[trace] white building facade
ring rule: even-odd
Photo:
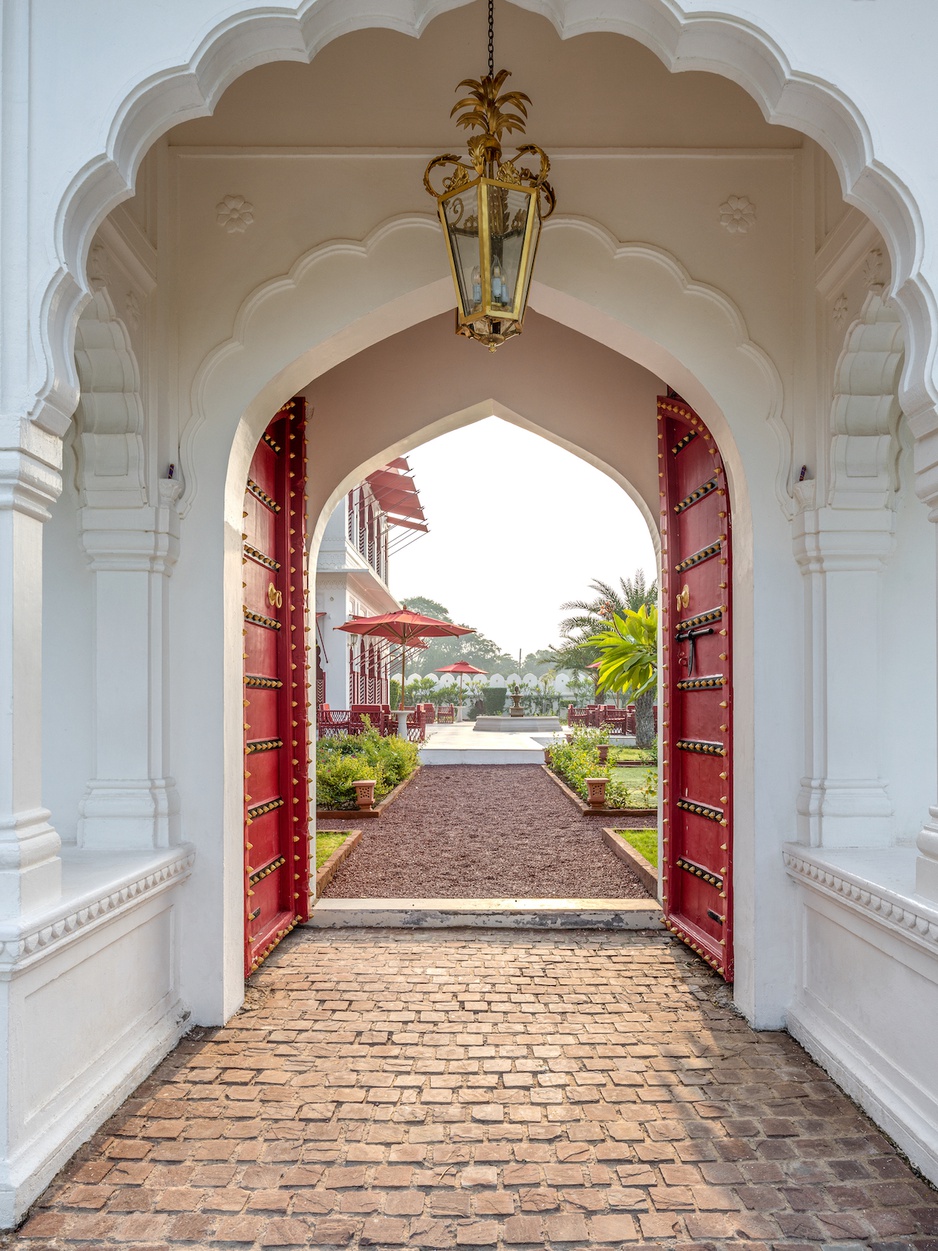
[[[452,291],[433,206],[420,185],[426,160],[453,147],[452,88],[484,65],[484,6],[457,0],[285,0],[274,7],[235,0],[130,0],[94,6],[7,0],[0,9],[0,941],[0,1216],[13,1224],[63,1162],[192,1023],[223,1022],[243,998],[243,806],[241,519],[248,464],[270,417],[294,394],[307,397],[309,562],[314,570],[334,511],[354,484],[428,438],[494,413],[572,449],[622,484],[658,533],[656,397],[674,387],[709,426],[725,464],[733,515],[736,1004],[756,1028],[788,1027],[932,1179],[938,1181],[938,830],[935,528],[938,511],[938,141],[932,55],[938,16],[930,0],[606,0],[500,1],[495,54],[534,101],[527,135],[550,152],[559,205],[543,234],[524,336],[492,355],[452,335]]]
[[[354,616],[367,616],[390,612],[400,607],[387,586],[387,533],[376,501],[366,487],[358,486],[336,507],[324,530],[316,569],[316,704],[326,703],[331,708],[348,708],[354,703],[386,703],[388,695],[387,644],[334,632]]]

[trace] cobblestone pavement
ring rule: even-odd
[[[167,1248],[545,1248],[566,1251],[614,1247],[711,1248],[739,1242],[751,1248],[938,1248],[938,1193],[917,1177],[887,1141],[785,1034],[753,1032],[733,1011],[723,983],[666,935],[633,934],[374,930],[294,934],[252,980],[247,1006],[226,1027],[192,1032],[58,1177],[19,1232],[2,1243],[15,1251],[83,1247],[163,1251]]]

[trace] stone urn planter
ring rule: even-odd
[[[606,790],[608,780],[605,776],[601,778],[589,778],[585,779],[588,792],[588,802],[591,808],[602,808],[605,806]]]
[[[512,706],[509,712],[510,717],[523,717],[525,714],[521,704],[522,696],[519,694],[510,693],[510,697],[512,701]]]
[[[599,744],[598,749],[599,763],[606,764],[608,759],[609,745],[607,744]]]
[[[355,781],[351,784],[355,787],[357,807],[363,810],[372,808],[374,804],[376,781],[372,779]]]

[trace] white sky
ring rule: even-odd
[[[654,548],[644,519],[623,490],[602,471],[542,438],[493,416],[428,442],[407,455],[431,531],[389,560],[390,587],[398,601],[422,594],[446,606],[454,620],[476,628],[510,654],[527,653],[558,642],[563,601],[593,597],[588,584],[596,577],[613,584],[642,566],[649,580],[656,575]]]

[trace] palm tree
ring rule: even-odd
[[[565,618],[560,624],[561,635],[569,638],[575,630],[581,636],[585,633],[593,635],[611,620],[613,613],[622,613],[627,610],[635,612],[643,607],[657,605],[658,589],[656,579],[647,585],[644,570],[638,568],[632,577],[619,577],[619,590],[599,579],[592,580],[590,587],[597,593],[594,599],[572,601],[562,604],[560,608],[576,610],[575,615]]]
[[[598,678],[607,689],[623,693],[634,701],[636,709],[636,746],[650,747],[654,732],[652,706],[656,690],[658,651],[657,641],[658,625],[656,607],[646,605],[638,611],[627,610],[617,614],[589,641],[602,651]]]
[[[631,577],[619,577],[618,588],[599,579],[592,580],[589,587],[597,593],[593,599],[572,601],[562,604],[561,608],[576,611],[560,623],[560,631],[567,644],[558,649],[558,667],[586,670],[601,657],[600,649],[590,640],[607,628],[615,615],[621,616],[628,611],[634,612],[657,605],[658,593],[657,580],[647,583],[644,571],[639,567]],[[653,686],[635,699],[637,743],[648,746],[654,736],[653,711],[657,688]],[[599,671],[592,668],[597,691],[600,687]]]

